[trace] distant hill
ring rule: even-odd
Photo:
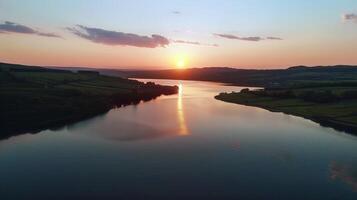
[[[31,66],[18,64],[2,63],[0,61],[0,70],[3,71],[24,71],[41,72],[54,72],[65,73],[69,73],[72,71],[68,70],[62,70],[53,68],[49,68],[37,66]]]
[[[318,66],[314,67],[296,66],[285,69],[279,69],[263,70],[249,69],[221,68],[217,67],[207,68],[196,68],[181,70],[171,69],[173,70],[143,70],[123,71],[122,74],[127,77],[136,78],[166,79],[194,80],[219,82],[244,86],[273,87],[280,87],[298,85],[300,86],[308,84],[328,84],[331,82],[339,82],[343,85],[343,82],[357,82],[357,66],[350,66],[340,65],[338,66]]]
[[[312,67],[302,66],[293,66],[286,69],[268,69],[264,70],[260,69],[241,69],[225,67],[217,67],[193,68],[181,70],[177,69],[159,70],[133,70],[111,69],[99,69],[84,67],[34,67],[38,70],[62,70],[62,72],[66,72],[89,71],[87,70],[97,71],[103,75],[127,78],[169,79],[188,80],[211,81],[243,86],[268,87],[307,87],[311,87],[311,85],[316,85],[320,86],[325,85],[339,85],[335,83],[337,82],[340,84],[357,85],[357,66],[343,65],[338,65],[334,66],[316,66]],[[17,68],[25,68],[28,66],[22,65],[15,65],[3,63],[0,63],[1,66],[11,65],[13,69]]]

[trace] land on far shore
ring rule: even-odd
[[[104,75],[131,78],[156,79],[189,80],[217,82],[240,86],[255,87],[299,87],[304,86],[308,87],[313,86],[320,86],[317,84],[322,84],[326,85],[331,84],[335,85],[337,81],[340,84],[345,84],[357,86],[357,66],[349,65],[336,65],[332,66],[314,66],[310,67],[306,66],[294,66],[283,69],[244,69],[225,67],[211,67],[197,68],[152,70],[114,69],[79,67],[51,67],[57,69],[66,69],[74,71],[89,70],[97,71]]]
[[[255,90],[244,89],[239,92],[225,93],[221,93],[214,98],[227,102],[258,107],[274,112],[281,112],[306,118],[316,122],[323,126],[331,127],[338,130],[357,135],[357,87],[353,86],[339,86],[333,87],[331,83],[329,87],[314,87],[288,88],[272,89],[270,88]]]
[[[313,67],[299,66],[290,67],[286,69],[273,69],[265,70],[241,69],[222,67],[195,68],[185,69],[153,70],[122,70],[117,71],[101,70],[105,73],[133,78],[164,79],[189,80],[209,81],[225,83],[238,86],[259,87],[291,87],[305,85],[310,85],[318,83],[328,84],[337,82],[342,83],[347,81],[350,86],[352,81],[357,87],[357,66],[339,65],[335,66],[317,66]]]
[[[178,92],[178,86],[162,86],[151,82],[145,83],[124,78],[105,76],[93,71],[84,70],[76,72],[65,70],[52,69],[40,67],[0,63],[0,82],[1,112],[0,139],[27,132],[37,132],[44,129],[60,127],[69,123],[75,122],[104,113],[115,107],[132,104],[136,104],[142,101],[147,101],[162,95],[174,94]]]

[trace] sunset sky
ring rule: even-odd
[[[34,65],[78,66],[103,68],[148,69],[195,67],[213,67],[266,68],[284,68],[295,65],[318,65],[357,64],[357,0],[315,0],[311,1],[291,0],[150,0],[105,1],[93,0],[0,0],[0,61]]]

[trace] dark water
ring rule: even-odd
[[[112,110],[108,113],[55,131],[46,130],[34,135],[28,134],[0,141],[0,199],[173,199],[357,199],[357,138],[319,125],[308,120],[279,113],[272,113],[258,108],[242,106],[219,101],[212,98],[219,92],[237,90],[241,88],[205,82],[159,80],[155,81],[164,84],[181,84],[181,90],[179,95],[160,97],[154,101]]]

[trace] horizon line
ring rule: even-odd
[[[48,68],[81,68],[86,69],[107,70],[113,70],[138,71],[136,70],[145,71],[149,71],[170,70],[175,70],[182,71],[192,69],[216,68],[228,68],[232,69],[251,70],[283,70],[295,67],[306,67],[310,68],[317,67],[335,67],[342,66],[353,67],[357,67],[357,64],[345,64],[323,65],[296,65],[286,66],[282,68],[247,68],[243,67],[225,66],[213,66],[193,67],[189,67],[181,69],[175,68],[176,67],[169,68],[153,67],[148,69],[144,69],[144,68],[148,68],[148,66],[139,67],[135,67],[131,69],[128,69],[133,66],[128,66],[129,68],[121,68],[123,67],[117,66],[105,66],[101,67],[83,66],[70,66],[48,65],[33,65],[29,64],[19,63],[6,62],[0,61],[0,64],[8,64],[15,65],[30,66]]]

